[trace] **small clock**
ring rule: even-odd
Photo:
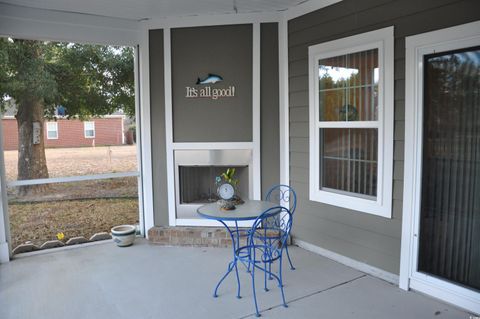
[[[235,190],[232,184],[228,183],[223,183],[218,187],[217,192],[220,198],[221,198],[224,200],[229,200],[233,198],[235,194]]]

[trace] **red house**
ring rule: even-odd
[[[120,145],[124,144],[124,115],[109,115],[99,118],[92,118],[87,121],[83,121],[76,119],[65,119],[58,116],[55,120],[45,121],[44,126],[44,139],[46,147],[74,147],[89,146],[112,145]],[[14,116],[5,115],[2,119],[4,142],[4,150],[18,150],[18,131],[17,122]]]

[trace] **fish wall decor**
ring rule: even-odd
[[[214,74],[208,74],[208,76],[204,79],[203,80],[199,78],[197,80],[196,84],[199,85],[210,84],[214,84],[223,81],[223,79],[221,76]]]

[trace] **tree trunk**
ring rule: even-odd
[[[16,117],[18,126],[18,180],[25,180],[43,178],[49,177],[46,161],[44,139],[44,108],[41,100],[37,99],[30,99],[19,103]],[[38,193],[46,190],[47,186],[45,184],[41,185],[21,186],[19,190],[19,195],[26,195]],[[38,145],[33,143],[33,131],[34,122],[38,122],[40,129],[40,136]]]

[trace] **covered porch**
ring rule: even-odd
[[[480,314],[480,275],[478,241],[480,234],[480,111],[478,83],[480,66],[480,2],[467,0],[418,1],[414,0],[246,0],[160,1],[140,0],[69,2],[60,1],[0,0],[0,36],[45,41],[130,46],[134,52],[136,151],[136,171],[121,175],[138,179],[138,237],[134,246],[120,250],[110,241],[14,255],[10,231],[9,208],[3,148],[0,141],[0,318],[249,318],[255,316],[250,279],[241,268],[242,298],[237,300],[233,276],[227,277],[217,298],[212,297],[214,285],[231,259],[230,238],[220,231],[221,239],[207,236],[219,221],[201,217],[197,208],[220,199],[216,177],[235,167],[241,196],[246,200],[263,200],[272,185],[292,186],[298,197],[291,235],[291,255],[297,270],[284,269],[287,310],[282,307],[277,286],[264,293],[260,279],[256,287],[261,315],[270,318],[466,318]],[[174,237],[191,232],[191,227],[199,229],[197,240]],[[17,184],[50,182],[48,180],[13,181]],[[253,220],[240,220],[248,228]],[[69,179],[55,179],[60,185]]]
[[[37,319],[86,318],[255,318],[250,280],[243,267],[240,271],[242,287],[242,299],[236,299],[236,283],[233,276],[229,276],[220,290],[218,298],[211,298],[214,284],[225,270],[226,264],[231,257],[231,249],[225,248],[164,247],[150,244],[145,240],[138,240],[133,247],[122,249],[115,248],[111,242],[20,258],[0,267],[0,313],[3,318],[33,318]],[[271,282],[269,292],[263,292],[261,279],[257,281],[257,293],[261,315],[265,318],[426,318],[469,318],[468,312],[416,292],[406,292],[394,285],[298,247],[292,247],[291,254],[296,262],[297,271],[287,270],[284,275],[286,297],[289,308],[284,309],[280,301],[279,289]]]

